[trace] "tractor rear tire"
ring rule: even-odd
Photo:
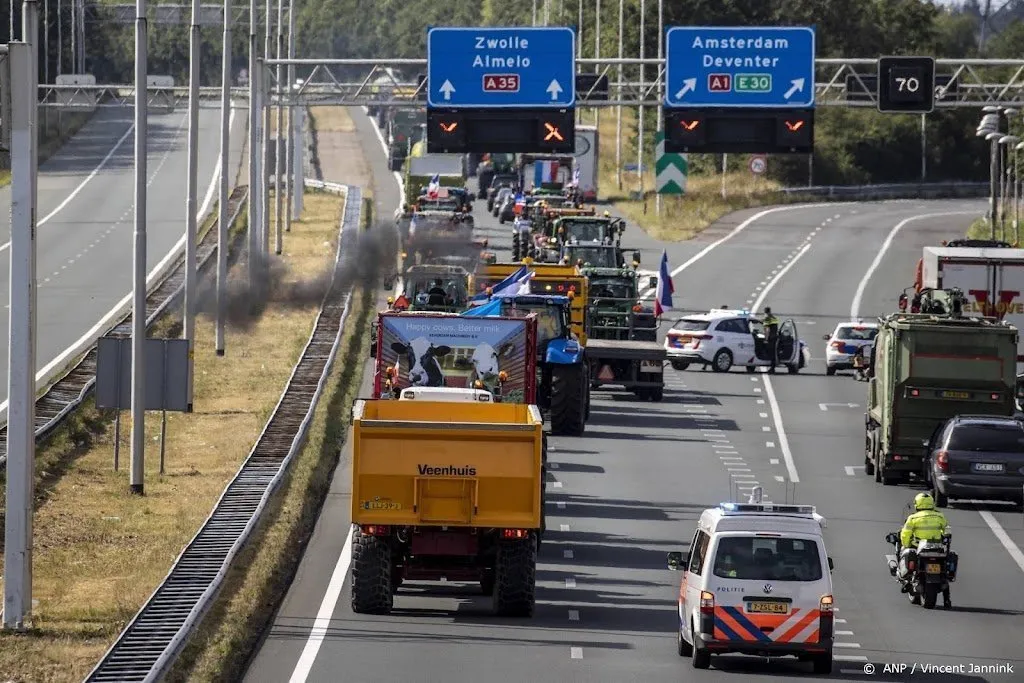
[[[586,409],[586,381],[583,364],[553,366],[551,374],[550,417],[552,434],[580,436],[584,433]]]
[[[352,558],[352,585],[351,604],[353,612],[361,614],[389,614],[393,607],[392,570],[391,549],[387,539],[366,535],[357,529],[353,537]]]
[[[518,617],[533,617],[535,602],[537,547],[534,537],[518,540],[501,542],[498,547],[495,566],[493,600],[495,613],[499,616]]]

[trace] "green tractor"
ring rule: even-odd
[[[560,247],[566,244],[593,244],[621,246],[621,238],[625,230],[626,224],[624,219],[613,217],[606,211],[603,216],[589,215],[576,215],[559,217],[554,223],[552,236]]]
[[[633,392],[639,399],[662,400],[664,391],[664,364],[667,358],[666,350],[657,342],[658,322],[653,309],[645,305],[640,297],[641,277],[637,270],[640,262],[640,252],[633,252],[632,269],[622,263],[623,250],[610,245],[585,245],[582,249],[600,250],[601,260],[592,256],[581,266],[581,271],[589,279],[588,306],[589,327],[587,349],[592,389],[604,386],[618,386]],[[576,256],[575,245],[567,245],[565,249],[569,258]],[[657,277],[652,277],[645,283],[652,288],[657,286]]]

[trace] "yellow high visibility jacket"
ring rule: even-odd
[[[948,528],[948,524],[943,514],[935,510],[922,510],[909,515],[900,533],[900,542],[903,547],[911,547],[918,541],[922,540],[939,541]]]

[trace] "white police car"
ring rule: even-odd
[[[878,332],[878,322],[855,322],[851,321],[839,323],[831,334],[823,334],[823,339],[826,343],[825,351],[826,365],[826,374],[832,376],[839,370],[846,370],[853,369],[853,359],[861,347],[868,346],[873,346],[874,340]]]
[[[683,572],[678,597],[678,655],[692,658],[693,668],[708,669],[712,654],[738,653],[767,657],[795,656],[811,663],[815,674],[830,674],[833,668],[834,614],[831,575],[833,563],[826,553],[822,530],[826,523],[813,506],[760,503],[726,503],[702,511],[688,553],[669,552],[668,569]]]
[[[691,314],[680,318],[667,333],[663,344],[673,368],[684,371],[690,364],[709,366],[716,372],[728,372],[733,365],[742,366],[751,374],[758,367],[771,366],[771,358],[762,321],[743,309],[713,309],[706,313]],[[798,336],[796,326],[792,319],[784,319],[779,326],[777,365],[786,367],[792,375],[806,366],[810,358],[806,345]]]

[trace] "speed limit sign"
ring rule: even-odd
[[[759,175],[765,173],[767,169],[767,157],[764,155],[754,155],[750,157],[749,166],[751,172]]]

